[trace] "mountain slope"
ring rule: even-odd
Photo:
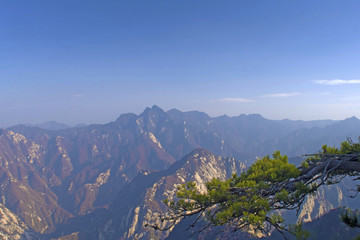
[[[153,172],[145,171],[141,173],[127,186],[119,192],[118,196],[106,213],[102,212],[95,217],[97,221],[91,223],[90,232],[80,233],[80,239],[149,239],[153,237],[164,239],[170,232],[157,232],[152,229],[144,226],[150,223],[158,222],[157,213],[166,211],[166,206],[161,202],[166,198],[173,199],[175,195],[177,185],[189,181],[195,181],[202,191],[205,189],[205,182],[210,181],[213,177],[225,180],[230,177],[232,173],[239,173],[245,168],[244,164],[232,158],[225,158],[217,156],[206,150],[202,149],[197,149],[185,157],[174,164],[168,169],[163,171]],[[79,225],[83,225],[89,219],[83,219]],[[72,229],[74,232],[82,229]],[[63,227],[68,230],[68,225]],[[62,229],[58,231],[64,232]],[[65,233],[70,234],[71,232]]]
[[[255,114],[232,117],[223,116],[214,118],[200,112],[182,112],[174,109],[166,112],[156,106],[144,110],[141,114],[123,114],[116,121],[102,125],[91,125],[78,128],[70,128],[54,131],[20,125],[4,130],[0,130],[0,174],[2,203],[21,217],[27,224],[38,232],[49,233],[57,229],[57,224],[62,224],[74,216],[85,216],[100,208],[109,208],[120,191],[132,181],[140,172],[164,170],[188,153],[197,148],[206,148],[219,156],[232,156],[248,165],[260,157],[278,150],[291,156],[318,151],[322,144],[335,145],[349,137],[360,135],[360,121],[355,118],[339,121],[314,121],[310,122],[285,120],[277,121],[269,120]],[[42,221],[38,222],[38,216]]]
[[[15,133],[11,131],[4,131],[0,136],[0,188],[1,202],[23,219],[26,224],[36,231],[41,233],[55,230],[55,224],[64,221],[72,216],[58,205],[58,198],[49,187],[59,184],[58,180],[49,168],[41,167],[42,154],[40,151],[40,146],[30,140],[26,139],[23,135]]]
[[[17,216],[3,205],[4,204],[0,204],[0,238],[3,239],[16,240],[20,239],[27,240],[35,240],[39,239],[37,235],[32,231],[20,220],[18,216]]]

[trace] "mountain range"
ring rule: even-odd
[[[29,229],[33,238],[94,239],[139,239],[164,238],[171,236],[171,232],[156,232],[144,227],[148,223],[156,221],[156,213],[165,211],[162,199],[175,197],[176,184],[196,180],[200,188],[204,188],[204,183],[214,177],[226,179],[234,172],[241,172],[259,157],[270,154],[276,150],[293,157],[303,154],[317,152],[323,144],[335,146],[348,137],[356,140],[360,134],[360,120],[354,117],[339,121],[324,120],[313,121],[269,120],[257,114],[245,115],[234,117],[222,116],[213,118],[202,112],[184,112],[174,109],[165,111],[157,106],[152,106],[139,115],[128,113],[107,124],[97,124],[79,127],[55,129],[45,127],[20,125],[0,130],[0,181],[1,203],[23,222],[23,229]],[[348,201],[343,192],[344,187],[335,186],[332,190],[326,190],[307,204],[302,215],[311,220]],[[333,199],[328,201],[320,196],[335,190]]]

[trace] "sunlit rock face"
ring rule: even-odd
[[[8,209],[2,204],[0,204],[0,239],[13,240],[23,239],[24,240],[32,240],[39,239],[37,235],[31,230],[29,228],[24,222],[20,220],[21,219]]]
[[[59,179],[48,169],[42,166],[44,156],[40,145],[20,134],[9,131],[4,131],[0,138],[0,184],[1,202],[8,208],[15,213],[30,227],[37,232],[43,233],[55,230],[55,224],[63,221],[72,215],[58,205],[58,198],[51,189],[52,185],[59,184]]]
[[[324,186],[320,187],[316,193],[312,195],[307,196],[301,208],[297,217],[301,221],[306,222],[310,222],[314,220],[321,217],[327,213],[332,210],[340,207],[359,208],[359,203],[358,199],[352,197],[354,193],[353,189],[356,189],[356,183],[349,177],[347,177],[339,183],[334,185]]]
[[[234,173],[241,173],[245,168],[245,164],[233,158],[226,158],[214,155],[207,150],[201,149],[197,149],[173,165],[168,170],[157,172],[152,172],[144,171],[137,176],[132,183],[121,191],[111,207],[104,224],[100,224],[96,230],[98,234],[94,239],[98,238],[107,239],[152,239],[150,238],[164,239],[168,236],[172,229],[164,232],[158,232],[145,226],[148,224],[156,224],[163,225],[166,223],[161,223],[158,214],[166,212],[166,207],[162,200],[167,199],[175,199],[177,186],[189,181],[194,181],[202,192],[206,191],[205,183],[213,178],[224,180],[230,177]],[[94,236],[92,232],[88,237]]]

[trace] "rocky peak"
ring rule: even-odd
[[[139,115],[136,121],[138,125],[142,130],[143,131],[156,131],[156,129],[162,126],[167,118],[167,113],[163,111],[160,107],[159,107],[155,105],[151,108],[147,107],[144,111],[144,112]]]
[[[146,108],[141,115],[159,114],[165,113],[163,109],[162,109],[158,106],[157,105],[153,105],[151,108],[147,107]]]

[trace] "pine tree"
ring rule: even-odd
[[[340,148],[331,147],[324,145],[319,153],[315,154],[305,155],[305,159],[299,168],[288,162],[287,155],[281,155],[278,150],[271,156],[266,156],[258,160],[239,176],[235,174],[228,180],[222,181],[214,178],[206,184],[207,193],[199,193],[195,182],[189,182],[178,187],[177,201],[164,201],[169,208],[167,214],[161,216],[161,220],[168,223],[167,227],[159,230],[168,230],[183,218],[196,215],[196,219],[192,225],[193,227],[204,215],[207,221],[206,227],[221,225],[231,226],[234,230],[249,229],[266,234],[275,228],[286,238],[285,232],[293,234],[299,239],[305,239],[310,235],[302,227],[302,222],[292,225],[286,223],[277,210],[299,210],[307,195],[315,193],[320,186],[339,183],[345,176],[360,176],[360,143],[354,143],[349,139],[341,144]],[[358,217],[351,212],[347,212],[343,217],[343,221],[350,226],[359,227]],[[354,198],[360,190],[359,184]],[[152,228],[159,229],[158,225]],[[356,177],[355,181],[360,179]]]

